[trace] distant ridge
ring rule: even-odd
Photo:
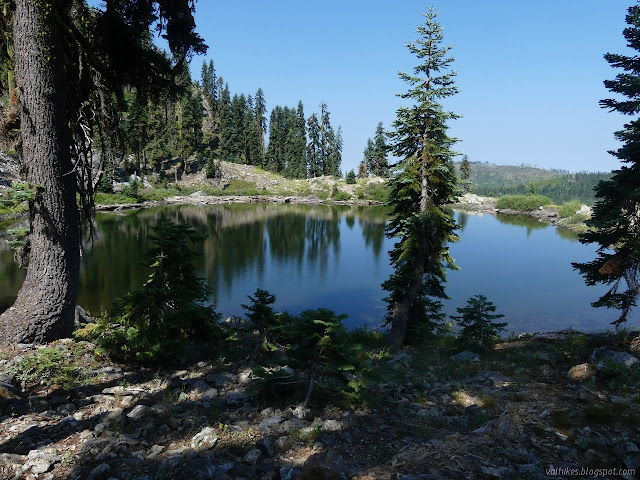
[[[492,196],[500,196],[508,194],[526,194],[531,192],[532,185],[536,193],[548,196],[557,204],[572,200],[576,200],[591,206],[595,200],[593,189],[599,181],[610,179],[611,172],[589,172],[571,173],[560,170],[551,170],[528,166],[514,166],[471,163],[471,191],[479,195]],[[456,163],[456,168],[459,172],[460,163]]]

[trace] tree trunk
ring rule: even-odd
[[[80,236],[77,211],[75,178],[70,153],[71,138],[69,129],[65,95],[64,60],[56,23],[54,0],[15,0],[14,39],[15,67],[20,111],[23,161],[27,180],[37,188],[37,194],[30,206],[30,237],[31,249],[26,277],[13,306],[0,316],[0,344],[8,345],[20,342],[41,343],[71,335],[74,324],[74,309],[79,280]]]
[[[410,285],[401,298],[393,304],[391,328],[388,338],[388,343],[393,346],[400,347],[404,345],[408,328],[409,320],[409,315],[411,307],[419,292],[422,282],[422,269],[416,267],[415,278],[411,281]]]

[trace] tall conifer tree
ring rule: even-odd
[[[614,171],[610,180],[600,182],[595,188],[597,200],[591,220],[586,223],[595,229],[581,235],[580,240],[584,244],[593,243],[598,246],[596,259],[590,262],[572,264],[584,277],[587,285],[605,284],[610,286],[609,290],[592,305],[599,307],[603,306],[620,310],[620,317],[612,323],[617,325],[625,322],[630,311],[636,305],[640,286],[640,117],[640,59],[637,54],[633,56],[607,53],[604,57],[611,66],[624,70],[613,80],[605,80],[604,85],[612,92],[628,98],[622,100],[606,99],[599,102],[602,108],[636,117],[615,133],[615,137],[623,143],[622,147],[610,153],[625,164],[619,169]],[[622,33],[629,47],[640,53],[640,4],[629,7],[625,22],[629,25]]]
[[[388,320],[391,324],[390,343],[399,347],[407,341],[407,332],[418,323],[428,321],[427,315],[428,297],[446,298],[444,287],[446,278],[445,267],[457,268],[446,244],[459,238],[455,235],[456,224],[445,206],[452,202],[457,189],[455,176],[449,167],[450,160],[454,153],[450,149],[456,140],[447,135],[447,121],[458,116],[444,110],[440,102],[458,91],[453,82],[454,73],[449,69],[453,58],[449,56],[450,47],[442,46],[443,37],[442,28],[436,20],[437,14],[432,8],[424,14],[425,22],[417,27],[418,39],[406,46],[421,61],[414,69],[414,75],[401,73],[400,77],[410,85],[409,91],[399,96],[414,102],[412,106],[398,109],[393,131],[394,153],[402,159],[397,166],[398,174],[390,180],[392,189],[390,199],[394,215],[387,228],[387,237],[398,239],[389,255],[395,271],[382,286],[388,293]]]

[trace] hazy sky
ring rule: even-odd
[[[445,43],[451,45],[460,93],[445,102],[445,107],[464,117],[451,123],[451,133],[461,140],[456,149],[474,161],[504,164],[526,164],[577,171],[610,170],[620,165],[606,151],[617,146],[612,133],[624,124],[626,117],[600,109],[597,101],[608,96],[602,80],[616,76],[603,58],[604,52],[628,53],[622,34],[625,15],[631,0],[539,0],[533,3],[508,0],[442,0],[433,2],[444,30]],[[402,101],[395,94],[407,89],[396,73],[411,70],[416,62],[404,44],[416,38],[415,30],[429,4],[422,1],[304,0],[243,0],[233,1],[199,0],[196,5],[197,28],[210,47],[206,57],[195,57],[192,62],[193,79],[199,79],[202,61],[213,59],[218,74],[228,82],[232,93],[254,94],[260,86],[264,91],[269,112],[275,105],[294,106],[302,99],[306,116],[318,111],[321,100],[328,104],[333,126],[342,125],[344,141],[342,170],[358,167],[367,138],[372,137],[379,120],[388,130]]]

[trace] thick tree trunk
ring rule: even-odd
[[[38,192],[30,207],[30,234],[31,250],[26,278],[13,306],[0,316],[0,344],[6,345],[21,342],[40,343],[70,335],[74,324],[74,309],[79,279],[80,237],[77,212],[75,179],[70,153],[70,135],[65,96],[64,59],[56,24],[54,0],[15,0],[14,35],[15,69],[20,106],[23,159],[27,181],[35,185]]]

